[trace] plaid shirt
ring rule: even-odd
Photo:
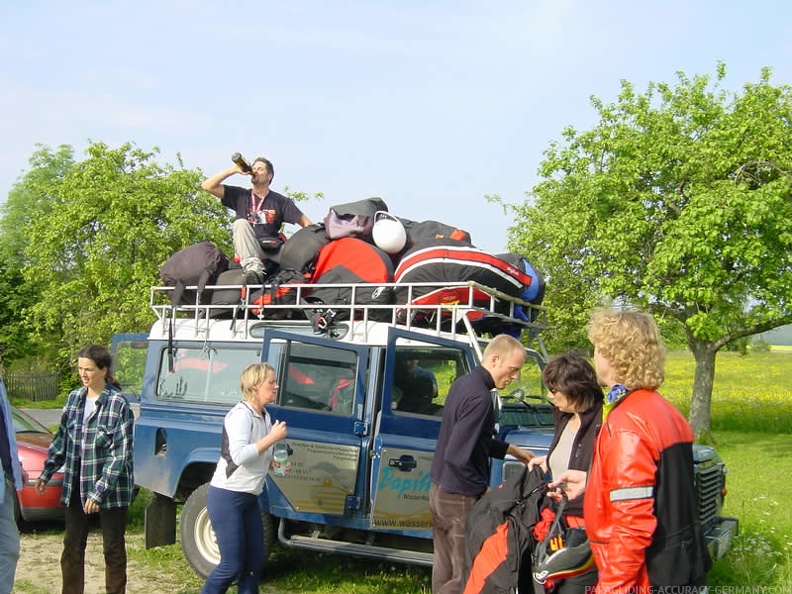
[[[75,477],[79,474],[80,498],[84,506],[87,499],[99,504],[102,509],[128,507],[131,503],[134,484],[132,455],[134,416],[126,400],[114,386],[108,383],[96,402],[96,408],[83,426],[83,420],[87,389],[83,387],[70,393],[65,404],[57,432],[49,448],[48,458],[40,478],[46,481],[63,465],[65,472],[61,501],[68,506],[75,484]]]

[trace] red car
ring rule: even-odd
[[[52,432],[36,420],[19,409],[11,407],[12,416],[20,459],[29,476],[28,482],[17,494],[15,505],[15,516],[18,523],[23,522],[57,520],[63,518],[65,508],[60,501],[63,480],[64,476],[62,472],[56,472],[48,483],[44,494],[39,494],[34,487],[47,459],[47,450],[54,436]]]

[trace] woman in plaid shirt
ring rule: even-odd
[[[61,558],[62,590],[63,594],[82,594],[84,590],[84,562],[90,515],[99,513],[103,535],[106,593],[111,594],[125,593],[127,579],[126,570],[125,528],[134,485],[132,453],[134,415],[110,374],[111,356],[106,347],[91,345],[78,352],[78,372],[83,385],[69,394],[63,410],[59,427],[49,449],[48,459],[36,485],[40,493],[54,472],[64,465],[64,479],[61,501],[66,505],[64,547]]]

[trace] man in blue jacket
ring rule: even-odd
[[[465,527],[468,514],[475,503],[487,490],[490,471],[490,458],[503,459],[508,453],[527,464],[535,454],[494,438],[495,419],[492,390],[504,388],[518,377],[526,358],[524,347],[519,341],[509,335],[498,335],[486,347],[480,364],[468,374],[457,378],[451,387],[445,404],[439,437],[431,468],[431,482],[429,504],[433,519],[434,552],[432,582],[432,594],[457,594],[462,592],[464,576],[466,532]]]
[[[0,594],[10,594],[13,589],[15,573],[20,551],[19,535],[14,515],[14,500],[15,494],[12,489],[12,485],[17,490],[21,490],[28,479],[27,473],[22,467],[19,460],[13,421],[4,383],[0,377],[0,454],[5,480],[0,492],[0,546]]]

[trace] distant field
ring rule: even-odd
[[[729,467],[725,513],[740,519],[740,533],[726,557],[716,563],[710,575],[710,586],[768,586],[778,588],[777,592],[788,592],[792,579],[792,489],[788,478],[792,473],[792,367],[792,346],[773,346],[769,352],[751,352],[747,355],[724,351],[717,356],[711,408],[711,420],[716,449]],[[687,415],[689,410],[695,367],[692,355],[687,352],[673,352],[668,354],[667,378],[660,391]]]
[[[746,356],[735,352],[722,352],[717,355],[711,407],[712,430],[746,431],[768,433],[792,433],[792,347],[785,351],[773,346],[769,352],[752,352]],[[693,387],[695,364],[692,353],[676,351],[668,354],[666,380],[660,389],[661,393],[687,416],[689,412]]]

